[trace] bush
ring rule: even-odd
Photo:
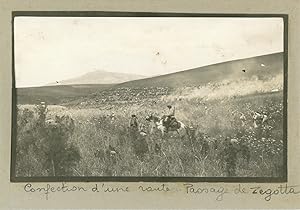
[[[34,112],[28,109],[18,109],[17,136],[16,165],[16,176],[67,176],[74,175],[76,165],[81,159],[80,153],[77,147],[70,141],[75,127],[73,119],[68,116],[55,116],[55,119],[51,119],[47,120],[47,105],[43,104],[35,106]]]

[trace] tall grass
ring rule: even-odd
[[[41,104],[30,108],[32,109],[24,107],[17,110],[17,124],[16,165],[16,176],[61,176],[73,175],[77,164],[81,158],[77,145],[74,145],[70,139],[73,134],[75,126],[73,119],[68,116],[64,116],[54,115],[54,119],[51,120],[47,119],[49,117],[47,105]]]
[[[88,176],[191,176],[212,177],[231,176],[254,177],[282,177],[284,172],[283,143],[283,97],[282,92],[270,94],[260,94],[246,97],[212,98],[205,100],[200,97],[179,98],[185,94],[179,92],[171,97],[163,97],[154,103],[149,100],[131,104],[121,103],[112,103],[102,104],[97,108],[88,108],[80,109],[76,107],[68,108],[50,107],[45,120],[58,116],[68,116],[74,120],[74,129],[67,131],[68,135],[67,140],[79,154],[80,158],[74,159],[72,167],[65,171],[63,175]],[[36,151],[30,148],[20,149],[22,142],[31,141],[30,145],[40,141],[41,137],[33,133],[34,123],[30,122],[24,124],[24,120],[36,119],[28,116],[37,114],[29,108],[20,107],[18,118],[18,150],[25,152],[25,156],[19,155],[17,159],[17,174],[25,176],[42,176],[53,175],[45,169],[45,162],[37,158]],[[175,133],[167,134],[163,139],[158,130],[153,134],[149,134],[149,123],[144,119],[151,113],[161,116],[165,106],[170,103],[176,106],[176,118],[186,124],[190,129],[191,135],[183,139]],[[140,133],[133,133],[129,127],[129,121],[131,114],[137,114],[139,124],[146,128],[147,136]],[[268,118],[263,124],[261,119],[254,120],[253,116],[255,112],[267,114]],[[228,139],[237,139],[239,143],[233,145],[228,143]],[[53,141],[53,133],[42,142]],[[233,146],[236,150],[228,151],[229,145]],[[173,96],[177,100],[171,100]],[[244,115],[243,120],[240,115]]]

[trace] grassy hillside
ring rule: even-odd
[[[106,89],[113,85],[104,85],[102,84],[92,85],[72,85],[50,86],[39,87],[25,88],[17,88],[17,104],[34,104],[39,103],[42,101],[46,102],[49,104],[59,104],[82,97],[85,97],[90,94],[99,91]]]
[[[44,101],[50,104],[57,104],[68,103],[73,105],[84,104],[87,106],[102,106],[104,102],[118,102],[123,101],[124,103],[137,102],[144,99],[159,99],[163,96],[169,95],[175,91],[176,98],[188,95],[189,98],[199,98],[208,97],[212,99],[228,96],[239,95],[244,95],[261,92],[269,92],[277,89],[282,90],[283,82],[283,53],[277,53],[268,55],[226,62],[165,75],[144,79],[135,80],[119,84],[103,85],[70,85],[52,86],[32,88],[22,88],[17,90],[18,100],[18,104],[33,104]],[[197,88],[192,90],[187,87],[192,87]],[[174,94],[169,99],[174,100]]]
[[[278,74],[282,74],[283,70],[283,53],[278,53],[274,54],[267,55],[244,59],[231,61],[207,66],[165,75],[149,78],[133,81],[126,82],[116,86],[123,87],[171,87],[173,88],[189,86],[197,86],[209,83],[218,82],[225,80],[229,80],[250,78],[254,77],[260,80],[268,79],[273,76]]]
[[[166,101],[154,104],[149,103],[118,106],[112,109],[110,104],[104,105],[107,109],[92,108],[78,109],[78,107],[61,109],[54,106],[49,106],[49,111],[46,115],[46,120],[60,116],[70,116],[74,120],[73,129],[66,130],[65,136],[69,136],[67,144],[72,145],[66,149],[72,148],[78,153],[72,152],[64,153],[63,164],[65,171],[59,173],[63,176],[145,176],[160,177],[164,176],[211,177],[237,176],[242,177],[283,177],[284,172],[283,131],[283,109],[282,92],[276,92],[233,98],[226,100],[210,100],[203,103],[195,99],[176,101],[176,118],[191,128],[191,138],[182,138],[175,133],[171,133],[162,138],[158,130],[150,135],[150,123],[144,119],[150,113],[158,113],[155,115],[162,116]],[[37,130],[40,118],[35,106],[20,105],[18,111],[17,159],[16,170],[17,176],[52,176],[51,167],[48,163],[48,143],[53,144],[52,148],[59,152],[61,148],[55,142],[63,141],[61,133],[49,133],[48,138],[40,138],[45,133],[45,129]],[[138,123],[143,127],[147,135],[133,134],[129,127],[129,118],[133,112],[138,116]],[[240,144],[239,153],[234,150],[226,149],[226,139],[239,139]],[[265,113],[268,118],[264,123],[261,118],[253,120],[253,112]],[[110,147],[115,148],[116,156],[110,152]],[[60,161],[58,166],[63,165]]]
[[[282,53],[223,63],[162,76],[115,85],[95,85],[59,86],[18,89],[18,100],[28,103],[36,103],[42,101],[59,103],[63,106],[18,105],[16,172],[17,176],[52,176],[51,170],[66,169],[59,174],[65,176],[149,176],[224,177],[283,177],[285,172],[283,116],[284,112],[283,90]],[[145,119],[151,114],[160,117],[164,114],[165,108],[169,103],[176,107],[176,118],[186,125],[189,131],[188,135],[182,136],[178,133],[168,133],[164,136]],[[143,133],[129,126],[129,122],[133,113],[137,116],[138,126]],[[230,138],[240,142],[233,147],[227,144]],[[61,155],[59,161],[55,161],[53,157],[57,157],[57,153]],[[59,153],[63,147],[69,152]],[[56,155],[48,155],[49,151]]]

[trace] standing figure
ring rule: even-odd
[[[257,119],[258,121],[261,117],[261,114],[257,112],[254,112],[253,117],[252,115],[253,119],[253,127],[256,128],[258,127],[257,123]]]
[[[134,114],[132,114],[130,119],[129,126],[130,136],[135,139],[136,139],[137,134],[139,129],[137,120],[137,116]]]
[[[138,130],[138,126],[137,117],[135,114],[133,114],[130,119],[129,127],[134,130]]]
[[[222,155],[224,158],[225,168],[226,174],[229,178],[230,177],[236,176],[236,167],[237,155],[238,151],[235,145],[236,143],[236,139],[231,139],[231,140],[227,138],[225,141],[224,146],[224,150],[222,151]]]
[[[205,138],[204,137],[201,149],[201,153],[203,157],[206,157],[208,153],[209,149],[209,144],[207,139]]]
[[[242,123],[242,127],[244,127],[246,124],[246,118],[244,114],[242,113],[240,113],[240,119]]]
[[[262,124],[264,124],[268,119],[267,113],[265,112],[263,112],[262,120]]]
[[[166,133],[168,133],[169,127],[176,121],[175,116],[175,107],[173,107],[170,105],[168,105],[166,111],[165,110],[165,114],[162,118],[163,120],[163,124],[166,128]]]

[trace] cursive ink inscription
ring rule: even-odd
[[[185,188],[187,194],[217,194],[216,199],[218,201],[222,201],[224,197],[224,194],[228,193],[228,190],[226,188],[222,187],[194,187],[194,185],[192,184],[184,184]]]
[[[25,192],[29,192],[33,193],[38,192],[45,194],[47,200],[50,193],[61,192],[65,193],[66,192],[84,191],[86,191],[88,190],[81,186],[71,185],[73,186],[68,186],[67,184],[63,183],[59,186],[54,187],[49,184],[47,184],[43,187],[34,187],[31,183],[27,183],[26,185],[25,183],[24,190]]]
[[[128,186],[122,187],[114,187],[103,184],[102,184],[100,188],[99,189],[98,184],[94,184],[96,185],[92,188],[92,192],[99,192],[112,193],[125,192],[129,192],[129,188]]]
[[[300,192],[295,189],[300,186],[299,185],[289,186],[287,184],[283,185],[285,186],[281,185],[277,188],[273,189],[269,188],[264,189],[260,186],[252,187],[249,189],[252,190],[252,194],[256,194],[261,195],[266,197],[263,198],[267,201],[270,201],[273,195],[284,195],[295,194],[299,194]]]
[[[162,184],[159,186],[155,186],[157,187],[151,186],[145,186],[141,185],[137,188],[144,192],[169,192],[170,190],[170,189],[166,184]]]
[[[224,200],[225,194],[246,195],[254,195],[259,196],[266,201],[271,201],[273,197],[297,195],[300,195],[300,185],[293,185],[281,184],[276,187],[267,187],[259,185],[252,187],[247,187],[239,184],[234,188],[227,188],[221,185],[212,185],[208,186],[189,183],[182,184],[180,188],[171,188],[166,183],[158,184],[159,183],[153,184],[143,183],[133,188],[137,190],[142,193],[157,193],[161,192],[166,193],[174,191],[175,192],[182,192],[189,195],[212,195],[216,201],[220,201]],[[106,183],[96,184],[89,187],[87,186],[82,186],[78,184],[68,184],[64,183],[50,184],[36,184],[26,183],[23,188],[26,193],[36,193],[44,195],[47,201],[49,197],[49,194],[58,192],[58,193],[81,192],[94,192],[114,194],[117,193],[131,193],[131,188],[127,185],[121,185],[115,184],[111,185]]]

